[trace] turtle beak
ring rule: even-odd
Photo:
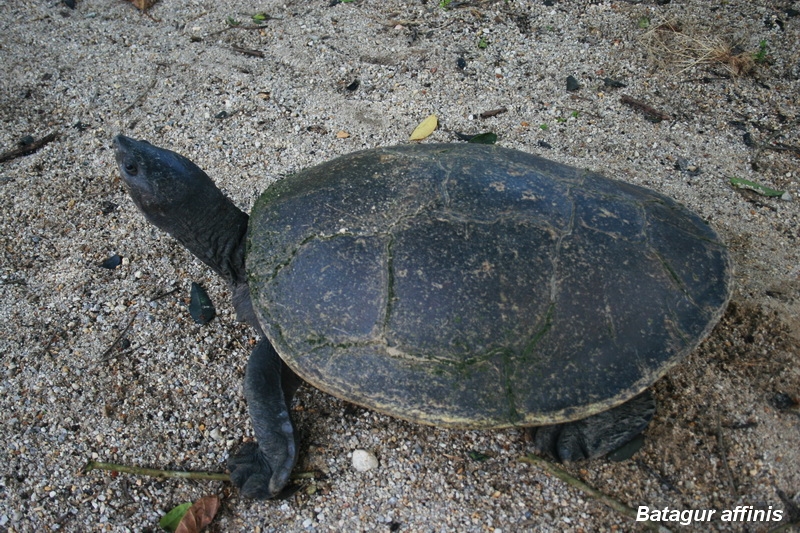
[[[116,150],[122,144],[129,146],[133,141],[132,139],[123,135],[119,134],[113,138],[112,144]]]
[[[121,177],[130,195],[139,207],[143,208],[153,196],[153,186],[149,181],[143,164],[142,151],[143,145],[151,146],[144,141],[138,141],[118,134],[113,141],[113,146],[115,150],[115,156]]]
[[[138,141],[129,137],[120,134],[114,137],[112,144],[114,148],[117,150],[121,149],[132,150],[137,147],[140,147],[144,145],[152,146],[150,143],[144,140]]]
[[[128,137],[122,135],[118,135],[113,138],[112,145],[115,151],[117,162],[120,163],[121,155],[125,153],[130,153],[133,149],[137,141]]]
[[[144,141],[138,141],[122,135],[118,135],[113,139],[113,144],[116,159],[124,178],[126,173],[134,177],[138,172],[138,163],[137,165],[135,154],[139,152],[138,147]]]
[[[149,150],[153,150],[154,148],[150,143],[144,140],[136,140],[120,134],[115,137],[112,142],[112,145],[115,150],[117,161],[119,162],[122,154],[128,154],[145,153]]]

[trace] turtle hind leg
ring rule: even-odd
[[[245,376],[244,389],[257,443],[246,443],[228,462],[232,481],[239,489],[243,497],[257,499],[272,498],[278,496],[287,483],[297,458],[294,426],[289,411],[289,405],[300,380],[284,364],[267,339],[262,339],[251,354]]]
[[[605,412],[569,423],[532,428],[534,449],[539,453],[550,454],[566,462],[600,457],[621,448],[638,436],[647,427],[655,412],[655,400],[649,389],[625,403]]]

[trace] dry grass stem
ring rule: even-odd
[[[714,66],[723,66],[732,77],[744,76],[755,70],[757,51],[747,51],[734,44],[732,39],[710,34],[707,30],[696,27],[689,27],[673,22],[663,21],[655,25],[640,38],[653,62],[662,67],[671,64],[675,64],[681,67],[681,73],[703,65]]]

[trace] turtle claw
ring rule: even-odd
[[[257,443],[246,443],[236,454],[231,456],[228,461],[228,467],[230,471],[231,480],[238,489],[243,497],[251,499],[267,499],[276,496],[271,487],[272,469],[259,451]]]
[[[279,496],[287,483],[291,472],[291,465],[286,468],[281,468],[280,465],[286,466],[286,461],[280,462],[278,469],[273,469],[268,459],[256,443],[251,442],[243,445],[236,454],[231,456],[228,461],[228,467],[231,473],[231,480],[239,490],[242,497],[252,499],[270,499]]]
[[[597,458],[613,452],[622,447],[639,435],[648,425],[655,412],[655,401],[650,391],[647,390],[627,402],[613,409],[583,419],[568,423],[532,428],[534,449],[539,453],[554,456],[564,462]]]

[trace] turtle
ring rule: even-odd
[[[709,224],[681,204],[653,190],[509,148],[471,143],[413,144],[368,149],[345,155],[276,181],[258,197],[249,216],[239,209],[197,165],[178,153],[120,135],[113,140],[123,184],[138,208],[150,222],[168,233],[228,282],[238,319],[253,326],[260,338],[247,363],[243,388],[256,438],[227,459],[232,480],[243,497],[261,499],[278,497],[286,487],[299,452],[289,404],[302,381],[343,400],[411,422],[451,428],[533,428],[533,447],[565,461],[601,457],[639,436],[653,417],[655,402],[649,387],[697,347],[720,319],[732,292],[732,264],[725,245]]]

